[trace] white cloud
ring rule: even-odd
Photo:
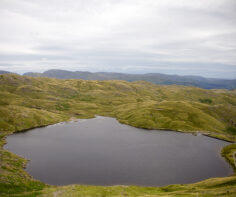
[[[115,71],[119,72],[124,70],[146,72],[145,66],[152,72],[165,72],[171,69],[179,74],[186,74],[182,71],[188,68],[189,72],[197,70],[196,65],[205,65],[217,76],[221,77],[225,68],[231,76],[223,76],[232,78],[236,72],[236,2],[232,0],[144,0],[58,0],[54,1],[44,0],[39,1],[33,0],[0,0],[0,69],[4,69],[18,72],[29,71],[40,71],[56,67],[71,70],[94,70]],[[214,64],[222,65],[222,71],[214,69]],[[198,70],[201,75],[208,75],[204,71]],[[161,69],[162,61],[165,65],[165,70]],[[190,63],[187,67],[180,64]]]

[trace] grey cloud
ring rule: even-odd
[[[196,74],[206,76],[236,78],[236,11],[236,2],[232,0],[184,0],[180,1],[168,0],[139,0],[135,1],[129,0],[116,1],[112,0],[66,0],[50,1],[43,0],[39,1],[33,0],[1,0],[0,5],[0,25],[1,29],[0,36],[0,69],[6,69],[6,65],[18,72],[27,71],[38,71],[57,67],[62,69],[75,70],[87,70],[127,72],[162,72],[174,74]]]

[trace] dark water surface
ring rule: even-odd
[[[33,177],[47,183],[56,185],[73,184],[112,185],[133,185],[156,186],[179,183],[189,183],[198,181],[212,177],[218,177],[230,175],[234,172],[227,163],[220,155],[220,149],[230,143],[200,135],[198,136],[169,131],[149,130],[140,129],[120,124],[116,119],[104,117],[98,117],[93,119],[79,120],[76,122],[62,123],[42,128],[33,129],[27,132],[14,134],[7,137],[7,142],[6,149],[30,160],[26,169]]]

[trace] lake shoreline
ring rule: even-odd
[[[33,129],[46,127],[48,126],[65,123],[72,122],[77,120],[92,119],[100,116],[102,117],[113,118],[117,120],[120,124],[122,124],[136,128],[148,130],[152,130],[169,131],[185,133],[189,133],[193,135],[197,135],[199,134],[212,138],[220,140],[231,143],[236,143],[234,140],[227,139],[219,137],[220,136],[215,136],[214,133],[209,133],[206,131],[189,131],[177,130],[165,128],[153,128],[137,127],[130,124],[127,124],[123,122],[119,119],[113,116],[106,116],[98,115],[94,115],[94,117],[88,118],[78,118],[72,117],[67,120],[61,122],[57,122],[50,124],[39,125],[37,126],[25,129],[13,131],[12,132],[11,134],[16,133],[26,132]]]
[[[17,133],[15,134],[20,133],[22,132],[23,133],[28,131],[31,130],[38,128],[41,128],[53,125],[68,124],[66,123],[80,122],[78,121],[83,120],[85,119],[78,119],[72,118],[74,119],[69,119],[69,120],[56,123],[52,124],[43,125],[35,127],[31,129],[27,129],[20,131],[14,132],[11,134]],[[203,135],[199,132],[184,132],[172,130],[170,129],[171,130],[163,129],[159,129],[159,131],[170,131],[175,133],[179,132],[182,133],[186,133],[191,134],[193,135],[197,133],[198,134]],[[100,118],[98,117],[106,118],[110,118],[114,120],[120,124],[120,121],[117,119],[113,117],[101,116],[96,116],[92,118],[86,118],[85,120],[89,120],[94,119],[97,117]],[[158,131],[157,129],[143,129],[146,130]],[[125,124],[123,124],[132,128],[137,128],[130,125]],[[190,184],[188,183],[183,183],[186,184]],[[140,128],[138,129],[142,129],[144,128]],[[226,140],[222,140],[220,141],[224,141]],[[218,138],[215,139],[219,140]],[[9,151],[6,149],[5,149],[5,150]],[[222,153],[221,156],[223,156]],[[28,161],[27,158],[26,160]],[[209,137],[208,135],[207,137]]]
[[[60,191],[63,187],[66,192],[72,193],[74,187],[75,188],[82,192],[88,192],[84,194],[93,196],[93,193],[91,193],[94,189],[96,192],[96,194],[104,194],[104,192],[108,190],[115,191],[119,193],[121,191],[125,191],[128,195],[130,190],[132,192],[131,196],[136,193],[137,196],[146,194],[149,195],[149,191],[152,187],[152,193],[156,195],[161,195],[163,191],[166,194],[172,195],[176,193],[175,192],[184,194],[192,192],[192,187],[199,188],[195,191],[202,190],[206,192],[209,191],[211,194],[211,191],[206,188],[208,184],[211,187],[220,183],[228,183],[229,181],[233,183],[236,178],[235,173],[226,177],[218,178],[212,178],[191,184],[170,185],[163,187],[159,187],[125,186],[90,186],[92,185],[83,186],[76,184],[77,185],[57,186],[49,185],[45,183],[36,180],[27,173],[24,168],[29,161],[17,155],[10,156],[10,158],[14,158],[22,161],[22,167],[19,166],[20,176],[24,176],[28,177],[27,181],[40,186],[33,186],[29,191],[36,190],[30,193],[38,195],[38,191],[45,193],[54,195],[54,192]],[[7,136],[19,131],[6,131],[3,135],[0,140],[0,152],[2,148],[2,150],[8,154],[12,153],[2,147],[7,143],[5,140]],[[72,121],[71,118],[64,121],[57,122],[50,124],[42,125],[29,128],[23,130],[26,131],[36,128],[44,127],[60,123],[64,123]],[[230,154],[224,154],[223,155],[221,151],[221,156],[233,167],[229,159],[231,157]],[[233,187],[228,188],[229,193],[234,193]],[[5,162],[5,159],[2,158],[2,166]],[[82,118],[87,119],[95,118],[95,116],[88,118]],[[171,193],[168,192],[171,187]],[[11,192],[15,192],[14,188]],[[221,193],[220,189],[217,193]],[[233,168],[234,172],[235,172],[235,168]],[[204,185],[203,189],[201,185]],[[173,131],[176,132],[181,132],[179,131]],[[225,148],[223,146],[222,150]],[[15,184],[14,182],[12,188]],[[127,192],[126,188],[128,189]],[[110,117],[113,118],[115,117]],[[212,136],[207,136],[210,137]]]

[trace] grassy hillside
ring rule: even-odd
[[[79,118],[83,118],[92,117],[97,114],[107,116],[113,116],[123,123],[138,127],[150,129],[158,128],[163,129],[169,129],[181,131],[198,131],[206,133],[210,135],[229,140],[234,141],[236,132],[236,91],[220,90],[206,90],[194,87],[176,86],[160,86],[142,81],[135,82],[115,81],[95,81],[73,80],[61,80],[46,78],[37,78],[25,77],[10,74],[8,75],[0,75],[0,129],[6,131],[14,131],[31,128],[36,126],[45,125],[64,120],[67,120],[72,117]]]
[[[215,194],[228,195],[236,191],[236,176],[218,179],[210,179],[200,183],[188,185],[178,185],[159,188],[139,187],[124,187],[120,186],[108,187],[82,186],[72,186],[58,187],[48,186],[40,182],[34,180],[21,168],[25,165],[26,160],[6,151],[2,148],[5,136],[14,132],[68,120],[72,118],[90,118],[96,115],[112,116],[116,118],[122,123],[128,124],[137,127],[149,129],[168,129],[186,132],[201,132],[207,135],[236,142],[236,91],[222,90],[206,90],[194,87],[176,86],[161,86],[142,81],[133,82],[117,81],[95,81],[73,80],[61,80],[49,78],[35,78],[10,74],[0,75],[0,158],[1,162],[0,175],[0,196],[7,196],[17,194],[24,196],[33,196],[41,194],[58,196],[63,195],[70,191],[76,196],[92,196],[96,193],[100,196],[107,195],[114,196],[131,195],[129,196],[172,195],[182,195],[192,193],[194,197],[198,193],[206,192],[207,196],[215,196]],[[233,165],[232,160],[235,147],[231,147],[224,150],[223,154]]]

